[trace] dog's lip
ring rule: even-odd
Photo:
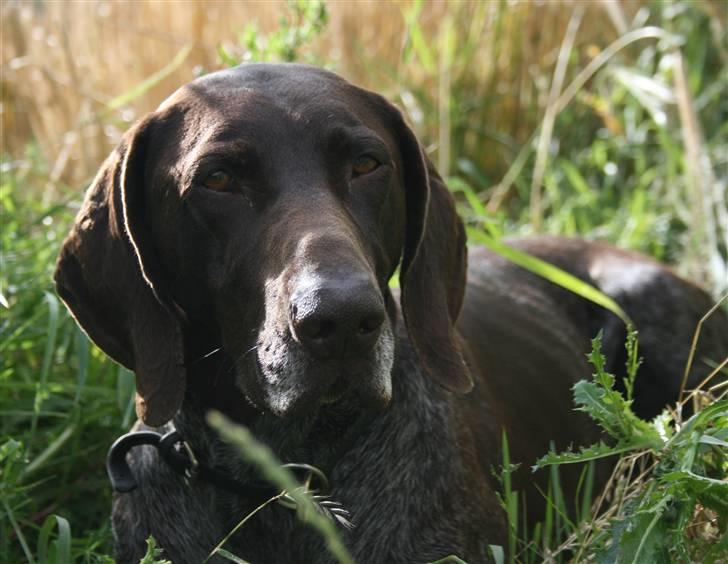
[[[311,363],[300,373],[290,375],[282,379],[275,374],[268,374],[261,363],[259,354],[249,355],[248,365],[251,369],[258,383],[245,393],[253,404],[282,417],[295,416],[300,413],[307,413],[320,407],[335,404],[353,395],[361,396],[362,390],[370,379],[373,359],[365,356],[347,359],[319,359]],[[294,381],[308,384],[290,389],[285,385]]]
[[[277,401],[286,396],[285,390],[279,390],[272,395],[265,391],[267,387],[264,383],[266,377],[257,355],[253,355],[249,362],[260,384],[260,396],[256,390],[255,399],[249,396],[249,400],[258,407],[263,406],[263,410],[268,411],[280,417],[288,417],[295,416],[301,413],[309,413],[316,405],[331,404],[337,402],[347,394],[349,387],[347,379],[340,375],[327,384],[324,390],[312,388],[307,390],[293,399],[289,396],[289,401],[281,403]]]
[[[341,376],[335,380],[322,395],[320,403],[325,405],[334,403],[339,400],[345,395],[349,388],[349,383]]]

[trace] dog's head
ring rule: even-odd
[[[84,330],[107,354],[137,374],[137,414],[150,425],[162,424],[175,414],[184,397],[191,328],[210,332],[233,363],[238,387],[252,402],[281,416],[303,413],[350,393],[380,406],[390,401],[395,309],[387,283],[399,265],[405,323],[425,373],[447,388],[464,393],[471,385],[453,327],[462,303],[465,273],[464,233],[449,193],[396,108],[379,96],[356,87],[333,74],[308,66],[250,64],[208,75],[178,90],[156,111],[135,125],[101,168],[61,252],[55,276],[58,291]]]

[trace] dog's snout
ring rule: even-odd
[[[291,302],[291,327],[295,338],[310,354],[318,358],[344,358],[364,355],[372,349],[377,341],[386,315],[382,298],[374,286],[368,282],[354,282],[350,280],[332,280],[323,285],[294,292]]]

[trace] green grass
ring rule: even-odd
[[[503,436],[503,465],[500,476],[502,486],[501,503],[508,519],[510,562],[536,563],[546,561],[587,561],[636,563],[687,562],[718,562],[728,554],[728,441],[728,400],[723,392],[686,421],[674,410],[667,410],[650,422],[639,420],[631,410],[631,391],[640,364],[636,344],[636,334],[631,332],[627,342],[627,397],[614,390],[615,377],[604,370],[605,359],[601,352],[601,335],[594,338],[589,359],[595,370],[591,380],[580,380],[573,388],[575,406],[590,416],[604,431],[605,441],[560,454],[552,450],[534,463],[533,470],[550,468],[544,520],[530,531],[519,519],[519,492],[512,490],[510,476],[515,467],[510,462],[507,436]],[[559,466],[578,463],[583,468],[573,505],[560,494]],[[594,462],[603,458],[619,459],[603,492],[593,490]]]
[[[726,203],[727,159],[725,39],[709,15],[690,3],[652,3],[649,23],[671,40],[642,39],[616,50],[579,89],[568,90],[590,68],[582,53],[565,48],[564,84],[554,103],[562,103],[547,137],[539,127],[525,144],[484,126],[481,117],[497,92],[477,83],[473,74],[481,52],[477,33],[461,33],[465,18],[458,11],[441,24],[435,42],[428,42],[420,23],[421,5],[416,2],[403,8],[408,30],[398,69],[381,68],[371,61],[371,73],[381,90],[408,109],[415,128],[448,178],[472,240],[498,246],[501,236],[533,233],[534,208],[543,232],[602,238],[679,265],[716,293],[725,289],[727,207]],[[2,261],[0,280],[0,562],[110,562],[110,490],[103,467],[107,446],[133,423],[133,375],[115,365],[89,343],[53,292],[51,276],[60,241],[65,236],[82,196],[81,187],[65,187],[48,195],[49,166],[31,146],[22,160],[3,160],[0,188]],[[550,550],[558,562],[591,549],[632,543],[626,532],[600,518],[617,516],[651,534],[632,552],[643,561],[656,536],[676,547],[673,534],[686,524],[689,506],[698,517],[703,485],[688,473],[703,475],[675,460],[674,465],[621,490],[622,506],[602,502],[598,516],[590,511],[602,494],[592,491],[593,468],[585,466],[575,522],[567,515],[554,468],[544,523],[529,535],[524,532],[521,498],[507,486],[509,463],[506,451],[503,498],[511,526],[510,548],[522,561],[539,562]],[[277,35],[264,36],[252,26],[241,35],[241,48],[260,59],[326,62],[309,44],[327,29],[322,11],[300,3]],[[694,425],[700,435],[727,440],[714,429],[726,423],[720,403],[703,411],[705,419]],[[655,442],[636,452],[626,449],[621,468],[645,466],[668,447]],[[693,437],[670,450],[674,454],[692,449],[700,456],[715,456],[711,443],[695,443]],[[533,204],[534,170],[540,158],[541,192],[537,208]],[[685,550],[707,560],[721,545],[706,545]],[[665,493],[681,498],[681,509],[658,505]],[[482,154],[483,144],[496,138],[499,147],[494,156]],[[535,104],[526,111],[540,116],[545,108]],[[649,436],[652,432],[630,419],[632,425]],[[240,54],[220,52],[230,63]],[[701,156],[704,167],[695,167],[695,155]],[[662,527],[666,514],[676,523]]]
[[[109,516],[110,493],[103,465],[109,441],[131,425],[133,377],[108,360],[81,332],[53,291],[51,277],[59,244],[67,232],[80,194],[48,206],[39,205],[23,194],[38,193],[44,182],[45,170],[31,152],[22,166],[3,161],[3,181],[0,187],[2,259],[1,292],[8,307],[3,307],[0,337],[0,468],[0,561],[43,561],[49,541],[53,550],[66,551],[82,561],[98,561],[109,552]],[[67,523],[74,541],[65,546],[58,539],[67,538]]]

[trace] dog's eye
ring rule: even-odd
[[[218,191],[224,191],[230,189],[233,183],[231,175],[221,170],[216,170],[206,176],[203,183],[206,188]]]
[[[372,172],[381,165],[379,161],[373,157],[368,155],[357,157],[352,166],[352,176],[355,178]]]

